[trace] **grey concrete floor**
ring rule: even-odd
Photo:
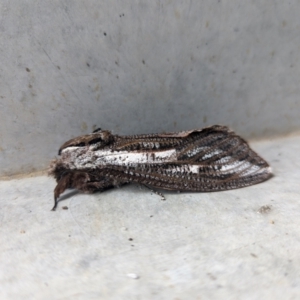
[[[275,176],[265,183],[242,189],[216,193],[165,193],[167,200],[163,201],[147,189],[132,185],[92,195],[77,193],[60,202],[56,212],[51,212],[54,183],[53,179],[44,176],[0,182],[1,207],[0,214],[1,227],[0,274],[0,299],[263,299],[300,299],[300,196],[299,192],[300,172],[300,136],[292,136],[273,140],[250,143],[272,166]]]

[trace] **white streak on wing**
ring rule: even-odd
[[[176,150],[174,149],[162,151],[152,152],[139,152],[117,151],[107,150],[87,151],[82,155],[78,156],[75,154],[78,150],[74,152],[74,156],[70,165],[70,168],[76,169],[89,168],[95,168],[99,166],[112,165],[119,166],[124,165],[151,164],[159,164],[167,162],[174,162],[176,159]]]
[[[255,174],[263,173],[265,172],[270,173],[271,171],[270,167],[264,168],[261,167],[246,161],[234,161],[234,162],[227,165],[223,165],[221,168],[221,171],[225,173],[240,173],[240,176],[248,176],[252,174],[254,175]]]
[[[252,165],[249,163],[246,164],[249,166],[244,167],[247,169],[243,172],[242,176],[246,176],[257,172],[262,168],[256,165]]]
[[[272,171],[271,167],[264,167],[262,168],[258,166],[254,165],[252,167],[248,169],[244,172],[243,172],[242,176],[246,176],[252,174],[257,174],[266,173],[271,174],[272,172]]]
[[[201,158],[205,160],[206,159],[211,158],[211,157],[219,154],[223,152],[222,151],[218,149],[217,149],[214,151],[206,154]]]
[[[61,153],[63,153],[71,151],[75,151],[79,148],[81,147],[74,146],[70,146],[61,150]]]
[[[197,165],[191,165],[185,164],[187,165],[181,165],[169,166],[167,169],[163,170],[167,173],[169,173],[173,174],[186,172],[187,173],[191,173],[198,174],[199,172],[199,166]]]
[[[94,168],[98,166],[113,165],[120,165],[151,164],[158,164],[176,161],[176,151],[175,149],[153,152],[133,152],[123,151],[119,152],[110,150],[106,150],[90,151],[81,147],[74,146],[63,149],[61,155],[66,156],[66,160],[69,161],[69,166],[71,169]],[[262,168],[254,164],[252,164],[246,161],[235,161],[228,163],[233,157],[225,156],[216,162],[223,164],[220,171],[226,173],[240,173],[241,176],[247,176],[251,174],[268,173],[272,173],[272,169],[269,167]],[[199,165],[191,165],[186,164],[169,167],[165,172],[174,174],[184,172],[196,174],[199,174]],[[202,159],[206,159],[218,154],[219,154],[219,150],[214,151],[214,152],[204,155]],[[200,151],[199,148],[197,150],[193,149],[196,153]]]
[[[203,146],[205,147],[194,148],[186,152],[185,155],[189,156],[187,157],[192,157],[198,153],[202,151],[204,151],[208,149],[210,147]]]
[[[152,153],[146,152],[129,152],[125,151],[119,152],[108,150],[103,150],[95,151],[95,156],[99,157],[96,161],[104,164],[120,165],[135,164],[151,163],[155,163],[170,162],[176,160],[176,152],[175,148],[170,150],[153,152]]]
[[[243,166],[245,165],[244,162],[234,161],[233,162],[228,164],[224,165],[221,166],[221,171],[226,173],[226,172],[230,171],[229,172],[234,170],[235,172],[239,170],[237,169],[235,169],[239,166]],[[244,170],[244,167],[243,168]]]
[[[199,166],[195,165],[188,165],[189,168],[191,173],[193,173],[198,174],[199,172]]]
[[[223,157],[216,161],[216,163],[219,163],[224,164],[231,160],[233,158],[229,156],[224,156],[226,157]]]

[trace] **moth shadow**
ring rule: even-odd
[[[56,202],[58,203],[62,201],[66,200],[74,196],[75,195],[76,195],[81,193],[83,193],[78,190],[74,189],[75,190],[68,191],[61,196],[60,196],[58,201]]]
[[[137,188],[142,192],[149,192],[147,193],[155,194],[161,198],[161,200],[167,200],[167,197],[164,195],[173,195],[183,193],[187,191],[172,190],[159,188],[149,186],[144,184],[136,183]]]

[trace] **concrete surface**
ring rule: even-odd
[[[44,169],[61,144],[72,137],[90,132],[97,126],[122,134],[132,134],[191,129],[216,124],[228,125],[245,137],[267,137],[300,129],[300,110],[299,93],[300,6],[297,0],[285,1],[277,0],[257,1],[222,0],[180,1],[125,1],[121,0],[99,1],[92,0],[54,1],[46,0],[40,1],[2,0],[0,4],[1,17],[0,24],[0,176],[28,172]]]
[[[300,299],[300,197],[299,193],[300,171],[300,135],[273,140],[251,143],[252,147],[262,155],[272,165],[275,176],[268,181],[258,185],[242,189],[216,193],[178,193],[164,192],[167,200],[163,201],[149,190],[132,185],[92,195],[76,194],[60,202],[56,212],[52,212],[54,180],[45,176],[0,182],[0,225],[1,246],[0,253],[0,299],[178,299]]]

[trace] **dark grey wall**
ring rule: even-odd
[[[169,1],[87,1],[7,1],[1,1],[0,40],[1,61],[0,75],[0,176],[46,168],[49,160],[56,155],[58,147],[66,140],[77,135],[88,133],[98,126],[122,134],[131,134],[181,130],[197,128],[217,123],[228,125],[247,138],[267,136],[289,132],[300,128],[299,82],[300,78],[299,56],[300,50],[300,2],[295,0],[289,1],[225,1],[221,0]]]

